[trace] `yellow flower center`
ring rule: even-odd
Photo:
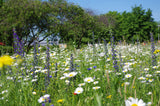
[[[88,82],[92,80],[88,79],[87,82],[88,80]]]
[[[80,90],[77,92],[82,92]]]
[[[63,102],[63,99],[61,99],[57,101],[58,103]]]
[[[137,104],[133,104],[130,106],[139,106]]]
[[[72,74],[68,75],[71,77],[74,75]]]

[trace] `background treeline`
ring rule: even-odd
[[[98,15],[93,11],[89,9],[84,9],[81,7],[72,3],[68,3],[67,1],[63,0],[50,0],[46,1],[36,0],[0,0],[0,42],[4,42],[7,46],[13,46],[13,28],[15,28],[20,40],[22,39],[28,51],[31,47],[33,41],[38,38],[40,42],[47,38],[52,39],[56,36],[58,36],[61,38],[61,42],[72,44],[74,42],[79,49],[81,45],[92,41],[92,35],[94,31],[95,40],[98,41],[98,39],[102,40],[104,39],[108,41],[110,40],[110,32],[114,35],[116,41],[120,41],[133,42],[137,40],[141,42],[150,40],[150,32],[154,33],[154,38],[158,40],[158,22],[155,22],[152,16],[152,11],[149,9],[145,10],[141,5],[132,7],[132,12],[125,12],[119,13],[116,11],[111,11],[105,14]]]

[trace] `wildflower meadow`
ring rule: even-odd
[[[89,44],[80,49],[70,48],[66,48],[52,47],[52,45],[48,45],[45,47],[38,45],[38,41],[27,55],[21,48],[20,44],[16,49],[16,53],[10,56],[7,54],[3,54],[0,58],[0,105],[3,106],[160,106],[160,95],[159,91],[160,85],[160,56],[159,43],[155,43],[151,41],[151,43],[143,44],[138,43],[136,44],[115,44],[113,38],[110,42],[106,42],[93,45]],[[46,48],[45,50],[42,48]]]

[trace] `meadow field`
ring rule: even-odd
[[[108,43],[107,45],[101,44],[91,45],[87,45],[80,49],[70,48],[71,49],[66,48],[52,47],[45,49],[47,47],[38,47],[37,50],[32,49],[30,53],[26,54],[22,58],[20,55],[16,55],[8,56],[7,54],[3,54],[0,58],[0,70],[1,74],[0,79],[0,106],[160,106],[160,57],[159,50],[160,44],[156,43],[154,52],[150,43],[146,44],[130,44],[126,45],[120,44],[112,46]]]

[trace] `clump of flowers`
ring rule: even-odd
[[[14,60],[15,59],[13,59],[9,56],[7,55],[3,55],[5,56],[1,56],[0,59],[0,68],[1,68],[5,65],[11,66]]]
[[[50,103],[51,102],[50,95],[49,94],[45,94],[45,95],[40,97],[38,100],[39,103],[49,102]]]
[[[152,53],[156,54],[160,52],[160,50],[156,50]]]

